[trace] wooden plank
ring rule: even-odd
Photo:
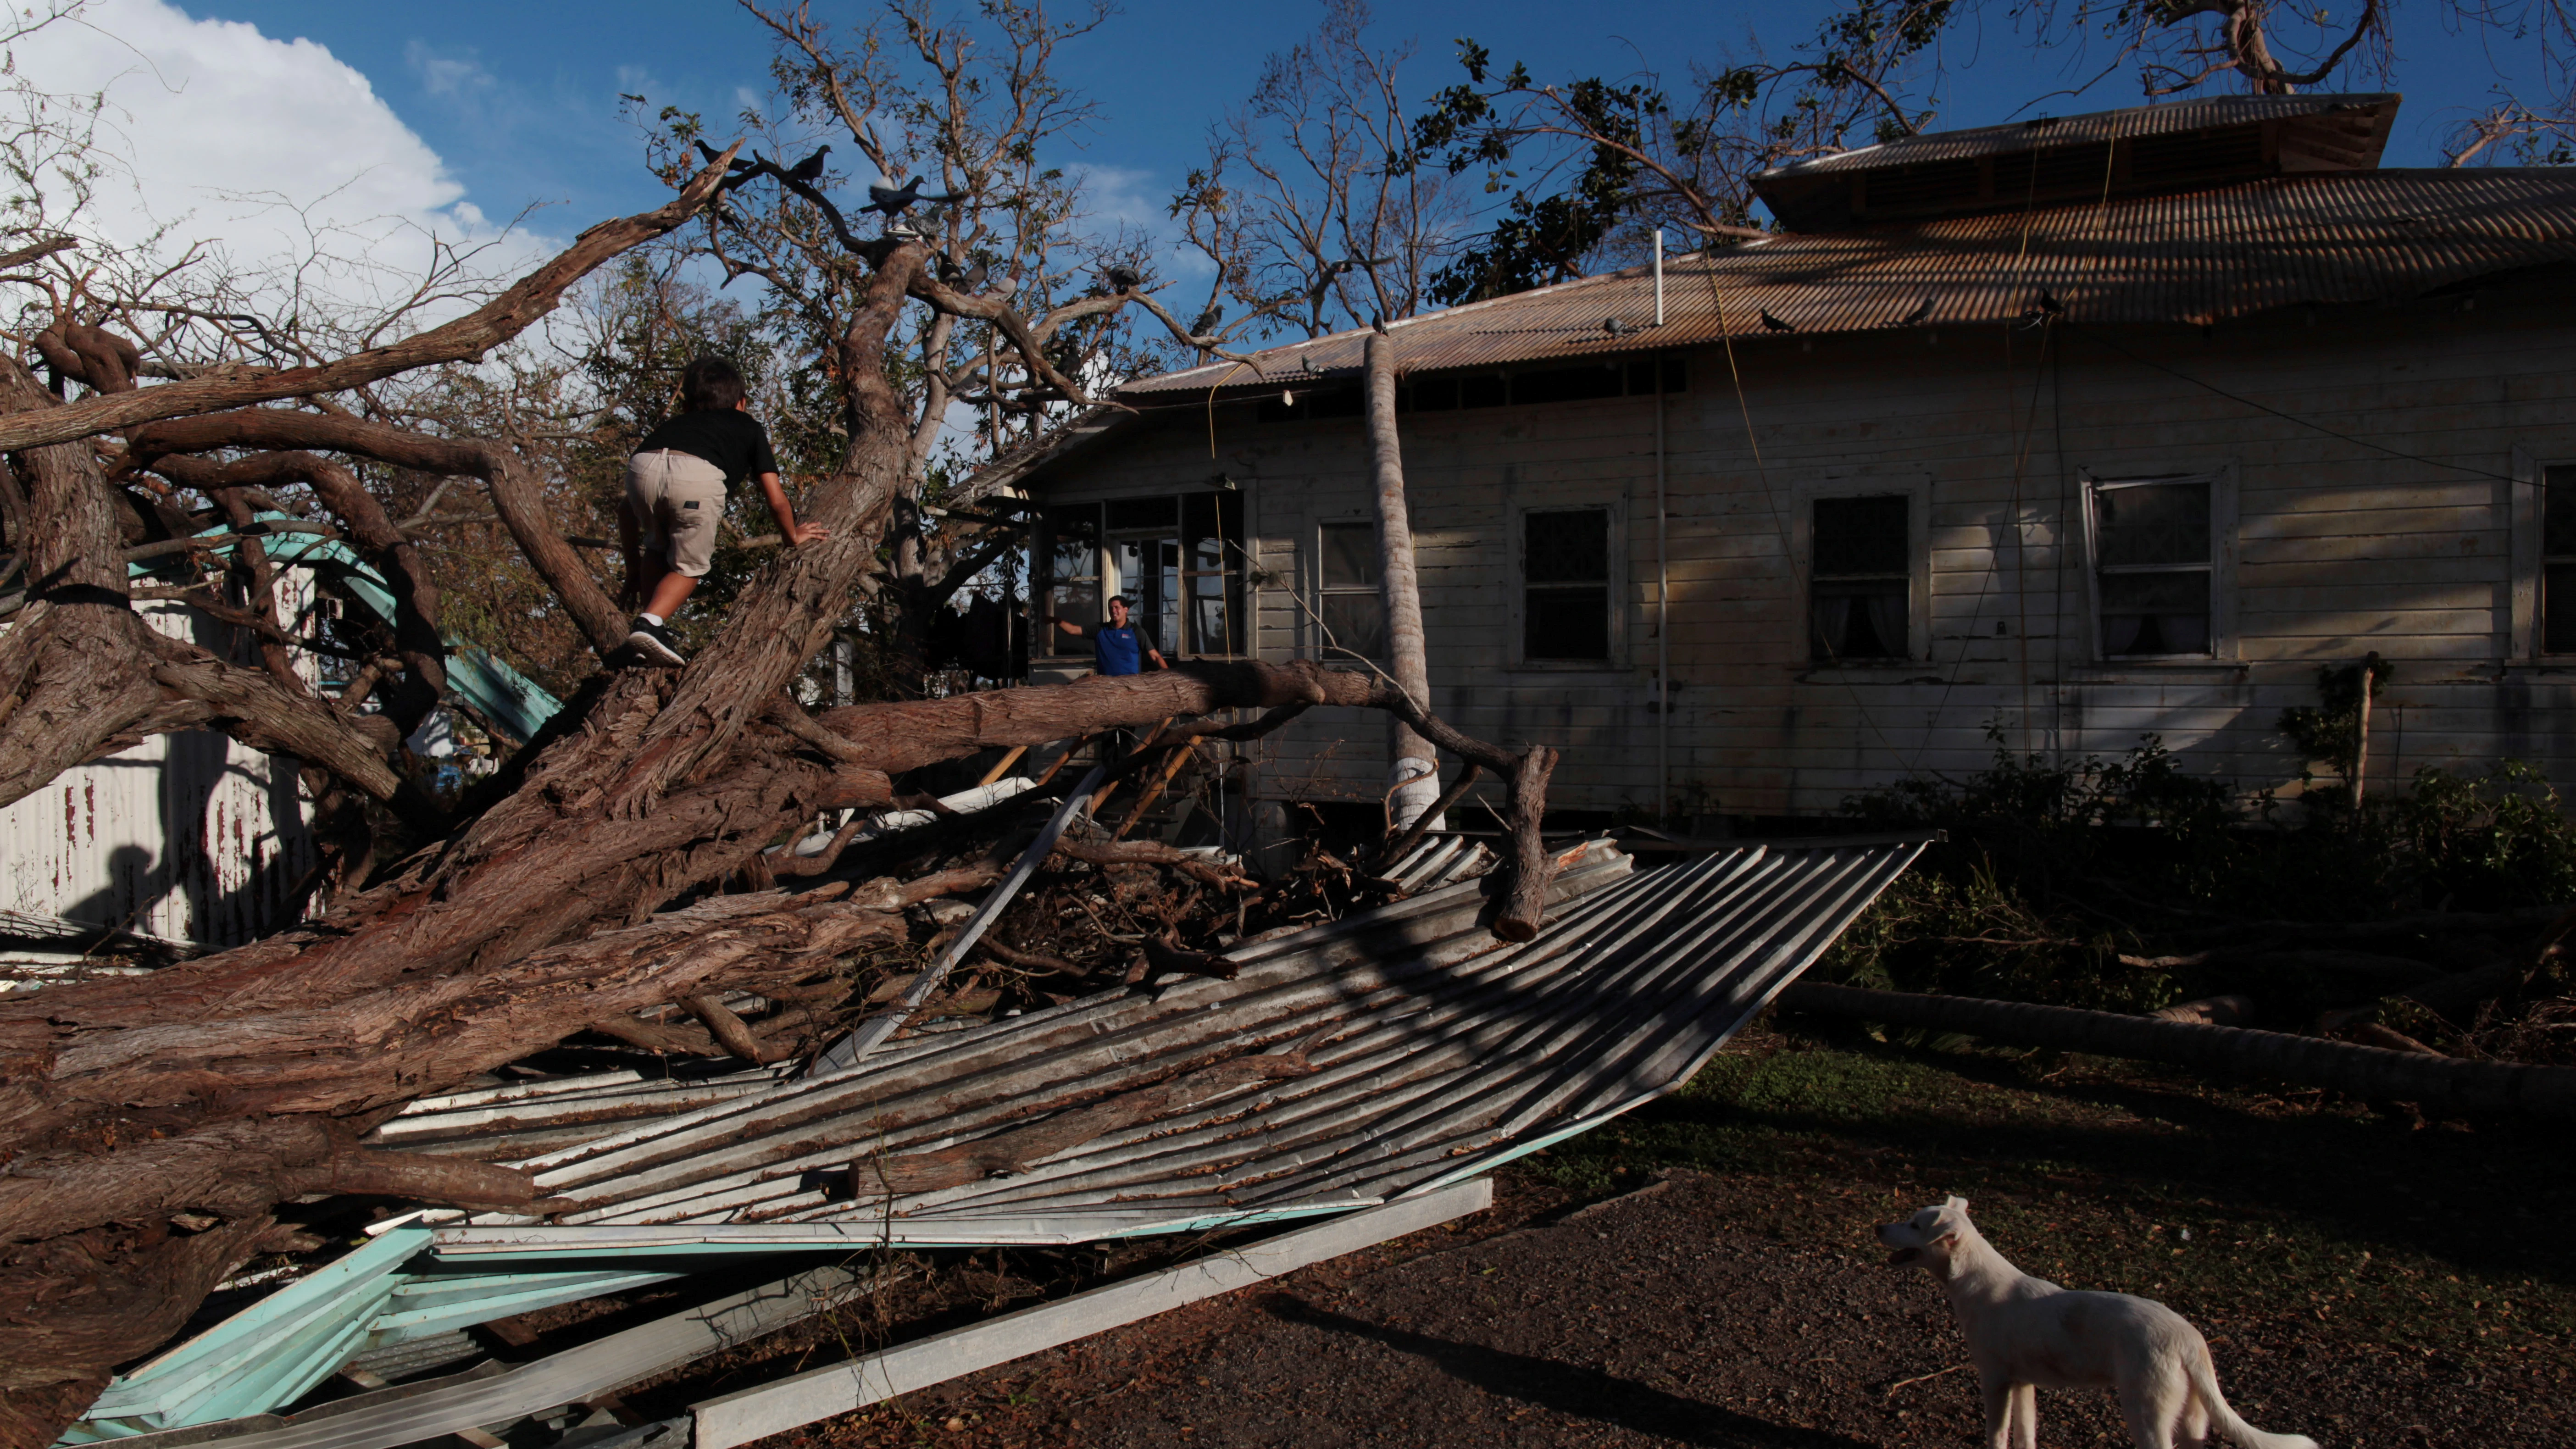
[[[1481,1177],[1197,1260],[1166,1272],[1093,1290],[1053,1303],[694,1404],[695,1449],[726,1449],[1017,1359],[1237,1289],[1482,1210],[1492,1203],[1491,1180]]]

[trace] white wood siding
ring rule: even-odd
[[[2275,723],[2284,707],[2316,703],[2316,671],[2378,650],[2398,670],[2375,714],[2368,773],[2381,788],[2426,766],[2469,768],[2517,757],[2576,787],[2576,662],[2531,659],[2530,592],[2516,572],[2517,508],[2529,535],[2532,468],[2576,455],[2576,293],[2529,283],[2459,301],[2260,317],[2204,333],[2185,327],[2053,332],[1997,329],[1753,340],[1737,345],[1740,403],[1722,353],[1692,355],[1690,390],[1667,402],[1671,656],[1670,791],[1713,810],[1758,815],[1830,813],[1849,795],[1915,772],[1977,770],[1991,760],[1990,723],[2016,751],[2113,757],[2155,733],[2193,768],[2255,789],[2289,787],[2300,771]],[[1656,797],[1653,401],[1628,399],[1405,416],[1405,454],[1437,711],[1471,733],[1512,743],[1541,739],[1565,751],[1550,798],[1563,809],[1650,808]],[[1074,456],[1036,484],[1041,497],[1073,499],[1200,489],[1217,469],[1243,482],[1259,551],[1258,650],[1270,659],[1308,652],[1313,638],[1288,586],[1306,582],[1315,521],[1367,512],[1360,420],[1264,424],[1221,407],[1213,460],[1202,410]],[[2220,608],[2234,657],[2191,663],[2097,663],[2082,567],[2080,478],[2231,472],[2234,516],[2219,520],[2234,576]],[[1928,657],[1825,669],[1808,659],[1798,513],[1814,496],[1918,490],[1928,478]],[[1624,648],[1609,669],[1511,668],[1513,508],[1612,505],[1625,516]],[[1381,724],[1317,711],[1265,747],[1260,791],[1275,798],[1378,798],[1386,768]]]

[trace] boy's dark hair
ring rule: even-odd
[[[729,411],[738,407],[746,396],[746,386],[741,373],[733,362],[720,356],[702,356],[691,362],[685,370],[682,381],[683,410],[688,412]]]

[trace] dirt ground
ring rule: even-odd
[[[926,1445],[1029,1446],[1655,1445],[1840,1446],[1978,1443],[1977,1395],[1945,1306],[1927,1275],[1885,1268],[1868,1226],[1960,1190],[2007,1257],[2070,1286],[2134,1291],[2171,1303],[2208,1334],[2230,1402],[2260,1428],[2311,1434],[2330,1449],[2373,1445],[2576,1444],[2576,1307],[2569,1238],[2544,1229],[2572,1199],[2565,1131],[2526,1124],[2438,1123],[2311,1098],[2222,1090],[2109,1064],[1908,1047],[1767,1029],[1748,1036],[1683,1092],[1508,1174],[1492,1212],[773,1440],[812,1449]],[[2125,1445],[2108,1395],[2042,1394],[2043,1444]],[[700,1398],[778,1370],[733,1364],[663,1394]],[[1010,1264],[990,1261],[976,1281],[991,1310],[1015,1306]]]

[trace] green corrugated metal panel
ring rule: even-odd
[[[396,1227],[115,1381],[58,1443],[67,1447],[266,1413],[301,1398],[357,1353],[547,1307],[667,1281],[678,1275],[632,1269],[523,1273],[448,1274],[404,1272],[431,1240],[429,1228]]]
[[[560,701],[481,647],[449,640],[448,679],[451,690],[476,710],[525,741],[561,708]],[[346,571],[345,583],[352,595],[388,622],[395,616],[395,598],[379,573],[341,541],[310,534],[277,534],[262,539],[266,553],[276,561],[331,564]],[[140,576],[149,570],[142,565],[132,565],[129,574]],[[262,512],[260,520],[284,519],[287,515]],[[205,537],[230,532],[227,527],[210,530]]]

